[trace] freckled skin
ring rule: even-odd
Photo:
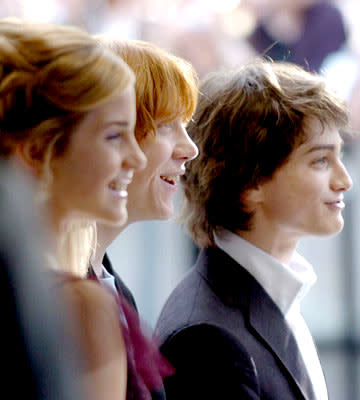
[[[148,161],[146,168],[134,174],[134,178],[128,189],[129,196],[128,203],[129,222],[147,220],[168,219],[174,214],[173,201],[176,190],[163,181],[160,177],[162,176],[177,175],[185,170],[185,162],[197,157],[198,151],[195,145],[188,135],[180,120],[176,120],[169,123],[159,125],[155,137],[150,135],[141,142],[140,146]]]

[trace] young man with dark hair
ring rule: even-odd
[[[341,160],[342,140],[339,131],[347,126],[348,112],[342,101],[331,92],[320,77],[291,64],[258,61],[236,70],[210,74],[201,84],[199,105],[187,130],[201,152],[199,157],[190,164],[183,180],[186,199],[185,221],[193,239],[202,250],[195,266],[173,292],[162,310],[156,330],[162,342],[162,351],[176,369],[176,374],[166,380],[167,399],[224,399],[327,400],[327,389],[314,342],[300,311],[301,300],[317,278],[310,264],[295,251],[300,238],[311,235],[331,235],[341,231],[344,223],[341,213],[344,206],[344,193],[351,188],[352,182]]]

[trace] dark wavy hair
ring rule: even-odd
[[[189,134],[198,147],[200,154],[198,158],[189,163],[186,174],[182,179],[186,201],[181,220],[185,223],[193,239],[198,246],[205,247],[214,245],[213,233],[216,229],[223,228],[234,231],[251,229],[251,221],[252,213],[248,211],[244,199],[245,192],[272,178],[276,170],[285,163],[294,149],[304,141],[306,132],[305,124],[308,118],[315,118],[324,126],[332,125],[343,129],[348,123],[348,112],[345,105],[326,85],[321,77],[289,63],[276,63],[265,60],[257,60],[252,63],[232,71],[222,71],[209,74],[201,83],[198,105],[194,115],[187,128]]]

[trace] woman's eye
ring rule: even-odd
[[[123,137],[123,133],[121,132],[115,132],[117,133],[112,133],[107,135],[106,138],[108,140],[112,140],[121,139]]]

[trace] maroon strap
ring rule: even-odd
[[[118,297],[119,311],[119,317],[122,328],[127,351],[128,365],[128,379],[127,400],[151,400],[151,393],[162,390],[164,378],[173,374],[174,370],[168,361],[160,354],[158,341],[152,336],[150,328],[146,327],[143,321],[140,321],[138,314],[134,308],[122,297]]]

